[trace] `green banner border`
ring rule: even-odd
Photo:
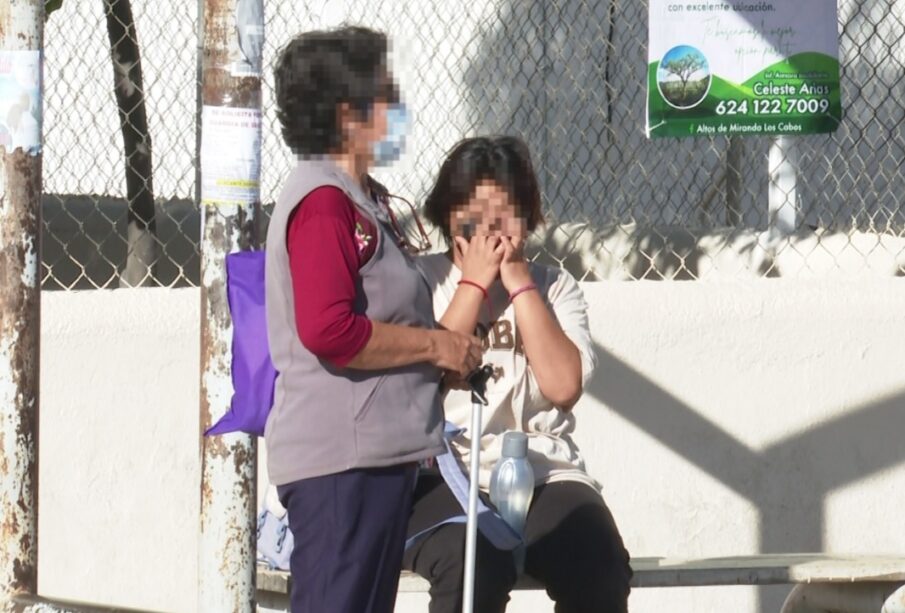
[[[667,104],[660,93],[657,81],[658,62],[650,63],[648,75],[648,116],[649,134],[650,138],[677,137],[751,135],[763,136],[816,134],[834,132],[841,121],[842,113],[838,60],[825,54],[809,52],[795,55],[771,65],[738,85],[713,74],[709,92],[700,103],[691,109],[678,109]],[[812,114],[788,113],[753,115],[754,101],[778,99],[784,112],[788,99],[803,99],[826,98],[830,104],[826,113]],[[757,82],[780,86],[792,84],[798,89],[803,84],[828,88],[828,94],[820,96],[804,94],[759,96],[753,91]],[[718,103],[729,99],[748,104],[749,114],[717,115],[716,110]],[[775,74],[786,75],[805,75],[812,78],[774,78]]]

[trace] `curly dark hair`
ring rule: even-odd
[[[367,28],[350,26],[328,31],[311,31],[298,35],[283,48],[274,69],[277,112],[285,142],[296,155],[307,156],[334,153],[343,146],[343,135],[337,120],[337,106],[346,103],[365,118],[375,101],[397,102],[398,93],[387,69],[388,40],[385,34]]]
[[[460,141],[450,151],[442,165],[436,182],[425,202],[424,209],[425,217],[440,230],[447,243],[452,241],[449,219],[451,211],[467,203],[474,193],[477,185],[488,179],[507,191],[514,203],[518,216],[525,220],[528,231],[532,232],[543,220],[540,191],[531,160],[529,147],[519,138],[512,136],[466,138]]]

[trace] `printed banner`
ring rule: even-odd
[[[250,205],[260,200],[260,191],[261,112],[256,109],[231,108],[205,105],[202,109],[201,178],[201,204]]]
[[[795,135],[834,132],[841,120],[836,0],[717,1],[687,0],[648,0],[650,21],[648,62],[647,133],[650,138],[725,135]]]

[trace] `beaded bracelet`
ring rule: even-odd
[[[519,295],[525,292],[532,290],[536,290],[537,286],[533,283],[531,283],[520,288],[516,290],[509,295],[509,299],[510,303]]]

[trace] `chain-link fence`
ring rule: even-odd
[[[781,140],[797,160],[795,224],[778,233],[768,205],[770,137],[647,140],[644,134],[647,61],[647,1],[606,0],[490,0],[426,2],[411,0],[267,0],[264,101],[265,123],[261,201],[272,204],[293,161],[281,140],[275,115],[271,67],[281,46],[299,31],[354,22],[387,31],[393,43],[393,70],[415,119],[404,159],[376,175],[396,193],[421,203],[447,150],[464,135],[511,133],[522,136],[531,146],[543,191],[548,222],[534,239],[534,254],[542,260],[563,264],[584,279],[696,279],[720,276],[790,276],[844,273],[897,275],[905,272],[905,98],[905,0],[840,0],[838,6],[844,119],[835,134]],[[138,284],[128,265],[153,257],[144,280],[165,285],[198,284],[198,214],[193,206],[196,91],[196,7],[177,2],[135,5],[152,155],[156,226],[148,232],[130,207],[108,36],[103,35],[104,3],[66,2],[48,23],[47,49],[44,287],[106,287]],[[149,236],[154,250],[140,249]],[[130,237],[129,222],[141,231]]]
[[[43,288],[48,289],[110,288],[126,285],[197,285],[199,273],[199,218],[193,202],[195,180],[196,46],[197,7],[191,2],[142,2],[131,3],[118,0],[64,0],[60,9],[50,14],[45,27],[45,59]],[[137,78],[140,51],[141,83]]]

